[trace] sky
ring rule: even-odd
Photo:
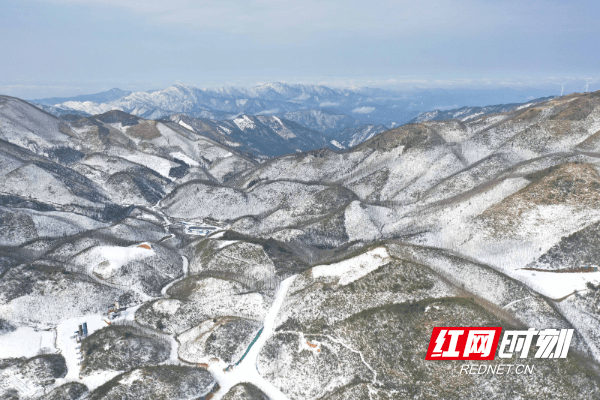
[[[600,90],[600,26],[597,22],[600,6],[599,1],[465,0],[316,0],[203,0],[148,0],[140,3],[112,0],[0,0],[0,93],[28,99],[93,93],[116,87],[126,90],[160,89],[176,83],[185,83],[200,87],[247,86],[276,81],[327,85],[336,87],[363,86],[402,89],[417,87],[431,88],[554,87],[560,92],[559,83],[565,82],[565,92],[582,91],[587,77],[590,90]]]

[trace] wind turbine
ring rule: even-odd
[[[560,95],[562,98],[564,90],[564,85],[569,81],[565,81],[565,82],[561,84],[559,83],[554,83],[561,86],[561,93]]]
[[[586,78],[586,83],[583,88],[585,91],[585,93],[587,93],[589,88],[589,83],[591,82],[588,82],[588,79],[590,78]]]

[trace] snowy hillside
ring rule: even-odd
[[[463,107],[445,111],[439,110],[430,111],[421,113],[411,120],[409,123],[417,123],[438,120],[442,120],[457,119],[461,121],[470,121],[485,115],[492,114],[503,113],[524,108],[549,100],[554,97],[546,97],[544,98],[534,99],[530,100],[525,103],[506,104],[486,106],[484,107]]]
[[[199,119],[180,114],[170,115],[170,120],[192,131],[210,138],[225,146],[231,147],[258,161],[262,161],[275,156],[305,151],[328,146],[332,147],[324,135],[291,121],[275,116],[253,116],[242,114],[230,120],[215,121],[208,119]]]
[[[600,217],[600,92],[571,95],[459,120],[430,120],[386,130],[384,126],[358,124],[332,113],[299,112],[298,105],[336,100],[340,96],[377,96],[377,92],[334,90],[318,86],[269,84],[246,90],[201,90],[181,84],[162,92],[124,94],[116,100],[125,112],[91,103],[95,116],[55,117],[26,102],[0,96],[0,399],[325,399],[528,398],[589,399],[600,397],[600,278],[598,253]],[[462,361],[425,362],[425,355],[433,326],[499,326],[508,329],[575,328],[567,359],[528,359],[536,369],[533,375],[510,374],[496,380],[482,374],[456,379]],[[219,98],[223,114],[287,103],[291,107],[266,116],[244,111],[228,119],[202,117],[201,102]],[[291,119],[308,115],[316,125],[310,130]],[[520,363],[518,359],[495,360],[491,364]],[[341,130],[327,131],[330,122]]]

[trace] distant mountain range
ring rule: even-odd
[[[47,108],[48,112],[55,113],[59,110],[83,112],[92,115],[112,110],[119,110],[148,119],[164,118],[177,113],[182,113],[196,118],[231,119],[242,114],[253,115],[277,115],[319,131],[339,130],[365,124],[380,124],[390,128],[407,123],[421,112],[452,107],[471,106],[486,106],[490,104],[520,103],[549,94],[544,91],[533,89],[516,90],[512,89],[476,90],[445,90],[441,89],[429,90],[416,89],[402,92],[372,88],[353,88],[349,89],[331,88],[320,85],[306,85],[278,83],[269,83],[250,88],[228,88],[202,89],[183,84],[177,84],[162,90],[131,92],[115,89],[97,94],[63,98],[36,99],[31,102]]]
[[[385,130],[411,122],[472,117],[513,110],[542,92],[533,89],[520,91],[509,89],[487,90],[417,90],[401,92],[369,88],[340,89],[317,85],[293,85],[281,83],[270,83],[250,88],[232,88],[200,89],[189,85],[177,84],[163,90],[132,92],[115,89],[100,93],[66,98],[52,98],[31,100],[39,107],[56,116],[90,116],[116,110],[147,119],[163,119],[185,124],[196,132],[210,137],[224,145],[231,143],[249,157],[259,161],[275,156],[324,147],[343,149],[354,146]],[[430,111],[466,105],[470,106],[448,111]],[[506,105],[486,106],[495,102],[510,102]]]
[[[65,98],[55,97],[36,100],[31,101],[37,104],[48,105],[52,105],[59,104],[67,102],[86,102],[105,103],[113,101],[121,98],[127,96],[133,92],[128,91],[124,91],[118,88],[114,88],[107,91],[99,93],[88,95],[82,95],[71,97],[63,97]]]

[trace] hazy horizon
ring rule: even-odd
[[[303,80],[289,81],[284,79],[267,81],[253,81],[234,83],[229,80],[195,83],[180,81],[158,85],[121,82],[121,84],[96,84],[88,86],[62,86],[52,85],[44,86],[21,84],[4,84],[0,83],[0,94],[10,95],[28,100],[73,97],[100,93],[115,89],[134,92],[141,92],[161,90],[179,84],[189,85],[201,89],[234,88],[241,88],[246,89],[272,83],[281,83],[293,85],[318,85],[340,89],[365,88],[376,88],[407,93],[413,91],[436,90],[453,90],[496,91],[506,89],[521,91],[529,91],[540,92],[540,96],[561,95],[561,84],[565,82],[563,94],[583,92],[586,79],[578,77],[566,78],[547,78],[536,81],[517,80],[479,81],[474,79],[468,80],[441,80],[437,79],[429,81],[424,79],[401,80],[391,78],[387,80],[367,79],[361,80],[335,81]],[[588,91],[600,90],[600,78],[588,78]]]
[[[600,4],[590,1],[576,5],[553,1],[540,3],[531,0],[495,2],[466,0],[390,1],[361,2],[355,1],[332,1],[230,0],[194,2],[186,0],[155,0],[151,3],[119,2],[115,0],[6,0],[0,18],[0,51],[7,56],[0,66],[0,93],[31,99],[95,93],[115,87],[132,91],[161,89],[178,82],[200,87],[249,86],[269,82],[320,84],[332,87],[360,86],[404,90],[414,87],[433,88],[533,88],[560,91],[558,84],[567,81],[565,92],[581,91],[588,77],[590,90],[598,89],[600,55],[594,51],[600,29],[595,20]]]

